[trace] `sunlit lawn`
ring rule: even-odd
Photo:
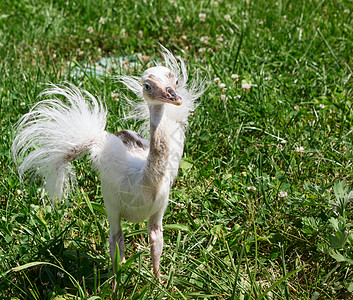
[[[163,299],[230,299],[322,299],[349,298],[353,289],[353,262],[352,205],[348,195],[352,188],[352,92],[353,7],[350,1],[171,1],[21,1],[0,1],[0,194],[0,297],[7,299]],[[78,183],[66,202],[53,209],[39,179],[27,176],[21,184],[9,151],[14,135],[14,124],[38,101],[37,96],[46,87],[41,83],[74,83],[105,100],[109,111],[108,130],[113,132],[123,128],[139,130],[139,124],[121,122],[125,109],[119,100],[127,91],[113,77],[118,74],[140,75],[153,60],[160,61],[159,42],[187,61],[191,75],[209,76],[210,85],[190,119],[185,152],[164,219],[164,247],[161,284],[153,278],[145,224],[124,223],[127,263],[123,264],[117,275],[119,286],[114,296],[111,289],[113,275],[107,240],[109,232],[98,176],[85,158],[77,163]],[[109,66],[112,57],[118,62]]]

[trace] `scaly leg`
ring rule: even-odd
[[[159,280],[160,276],[160,260],[162,252],[163,246],[163,236],[162,221],[163,213],[161,214],[156,214],[151,217],[148,221],[149,243],[150,241],[151,249],[151,254],[154,274]]]
[[[124,242],[124,238],[122,230],[120,226],[117,232],[115,233],[114,234],[111,230],[109,241],[109,245],[111,258],[113,265],[113,270],[114,268],[114,260],[116,248],[117,243],[119,247],[120,257],[120,261],[122,262],[124,258],[125,247]]]
[[[116,249],[116,245],[118,244],[120,255],[120,261],[122,262],[124,258],[125,247],[124,242],[124,238],[123,233],[120,222],[120,218],[116,220],[109,220],[110,222],[110,231],[109,244],[110,254],[113,266],[113,271],[115,275],[115,266],[114,261]],[[113,291],[115,291],[116,285],[116,281],[115,278],[112,285]],[[108,220],[109,218],[109,213],[108,215]]]

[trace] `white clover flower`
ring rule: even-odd
[[[254,186],[250,186],[246,188],[248,189],[246,190],[251,191],[255,191],[258,189]]]
[[[285,191],[280,191],[278,195],[279,197],[283,198],[288,196],[288,193]]]
[[[98,22],[103,25],[104,23],[105,25],[105,19],[102,17],[101,16]]]
[[[231,21],[231,18],[229,14],[225,14],[227,15],[224,15],[225,20],[227,21]]]
[[[243,83],[242,86],[243,90],[244,89],[250,90],[251,86],[251,84],[247,83]]]
[[[205,44],[208,44],[209,42],[209,37],[207,36],[202,36],[200,39],[201,42]]]
[[[239,79],[239,75],[237,74],[232,74],[231,77],[232,79],[237,80]]]
[[[17,195],[21,195],[22,193],[22,191],[18,189],[17,192],[16,190]]]
[[[186,207],[184,203],[181,203],[175,202],[176,205],[181,208],[185,208]]]
[[[217,77],[212,80],[216,83],[220,81],[220,78]]]
[[[88,33],[91,34],[95,31],[94,30],[92,26],[91,26],[87,28]]]
[[[319,108],[320,108],[324,109],[325,107],[325,105],[323,104],[319,104]]]
[[[111,93],[111,97],[113,101],[117,101],[118,99],[118,94],[113,92]]]
[[[199,16],[199,21],[201,22],[205,22],[207,15],[204,13],[200,13]]]
[[[222,101],[226,100],[226,95],[222,94],[221,97],[220,97]]]
[[[252,84],[244,82],[243,84],[242,82],[242,89],[246,89],[244,90],[248,91],[252,88],[250,87],[257,87],[257,86],[256,84]]]
[[[218,42],[223,42],[223,37],[222,36],[218,36],[216,40]]]
[[[300,146],[296,147],[295,151],[298,152],[304,152],[305,151],[304,147]]]
[[[222,83],[219,85],[221,89],[224,89],[226,86],[226,84]]]

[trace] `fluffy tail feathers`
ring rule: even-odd
[[[82,90],[68,83],[67,86],[52,85],[40,95],[47,98],[33,107],[31,111],[24,115],[17,124],[17,134],[11,149],[14,160],[18,165],[20,176],[27,171],[34,172],[45,179],[45,187],[52,199],[61,198],[64,192],[68,190],[75,177],[72,167],[70,162],[82,156],[88,151],[93,151],[95,147],[101,147],[104,143],[107,134],[105,130],[107,112],[103,103],[88,92]],[[64,97],[65,101],[60,100],[59,97]]]

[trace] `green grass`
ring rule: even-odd
[[[0,297],[7,299],[198,299],[335,299],[349,298],[353,289],[353,236],[351,232],[352,206],[346,196],[352,189],[352,131],[353,5],[352,1],[216,1],[88,1],[44,1],[0,1],[0,169]],[[9,151],[14,135],[14,123],[38,101],[37,96],[45,87],[41,83],[70,81],[105,99],[109,110],[108,131],[115,131],[121,127],[138,128],[138,124],[121,124],[123,109],[117,99],[126,91],[110,77],[117,73],[141,74],[149,61],[158,60],[158,41],[185,59],[193,77],[197,68],[203,76],[210,74],[211,84],[191,118],[181,170],[170,196],[171,201],[164,218],[164,252],[162,260],[162,283],[158,284],[152,274],[145,224],[123,223],[126,236],[126,261],[117,272],[118,292],[112,296],[111,284],[113,276],[107,241],[109,230],[98,177],[85,160],[77,163],[78,189],[72,192],[67,202],[52,208],[39,180],[27,177],[21,185]],[[107,75],[96,77],[87,72],[83,77],[71,76],[84,64],[93,65],[102,57],[130,57],[137,53],[144,54],[129,69],[117,68]],[[249,91],[241,87],[243,83],[253,84]],[[206,13],[205,23],[201,20],[200,13]],[[231,78],[231,74],[239,74],[239,79]]]

